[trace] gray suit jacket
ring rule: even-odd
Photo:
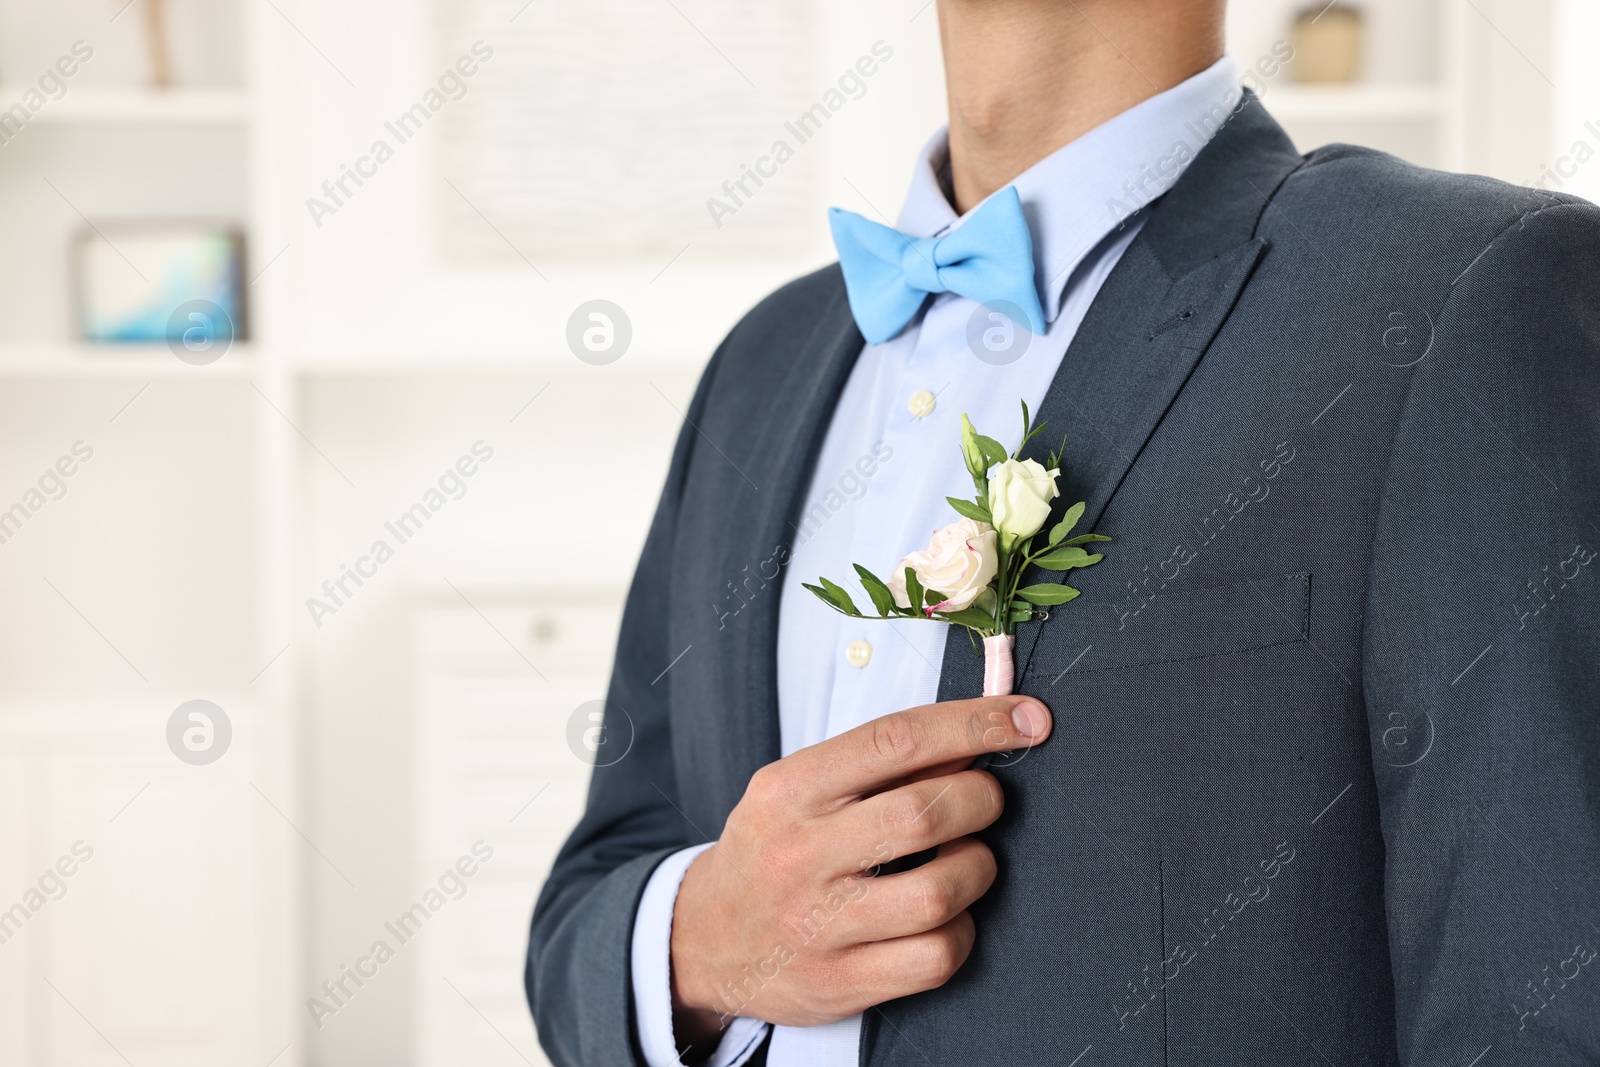
[[[1293,1065],[1600,1064],[1600,433],[1600,210],[1573,198],[1418,169],[1376,152],[1336,145],[1302,157],[1252,98],[1160,202],[1094,302],[1039,414],[1051,424],[1039,447],[1070,435],[1062,503],[1088,501],[1083,525],[1115,538],[1102,565],[1076,574],[1083,598],[1018,632],[1019,692],[1041,696],[1057,716],[1052,740],[1019,760],[995,761],[1009,806],[985,837],[999,860],[1000,880],[972,910],[980,936],[968,963],[946,987],[868,1011],[861,1064]],[[542,1042],[557,1065],[634,1065],[628,948],[635,905],[652,868],[670,851],[716,837],[754,770],[779,757],[774,661],[780,569],[831,408],[861,347],[836,266],[789,284],[750,312],[718,349],[696,393],[628,601],[609,700],[632,720],[630,756],[594,774],[587,813],[561,853],[534,913],[525,983]],[[940,698],[978,695],[982,665],[965,640],[948,642]]]

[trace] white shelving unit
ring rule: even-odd
[[[1312,85],[1296,82],[1292,63],[1268,82],[1263,101],[1304,151],[1334,141],[1375,147],[1428,167],[1485,174],[1520,184],[1536,176],[1550,136],[1554,84],[1551,79],[1555,10],[1550,0],[1373,0],[1361,4],[1366,36],[1361,74],[1354,84]],[[1270,54],[1274,43],[1289,40],[1291,19],[1305,6],[1296,0],[1235,0],[1230,6],[1230,38],[1234,53],[1247,68],[1253,56]]]
[[[117,6],[74,0],[46,9],[12,0],[0,4],[5,75],[35,77],[78,40],[92,41],[95,54],[0,147],[0,499],[9,508],[76,439],[94,449],[64,490],[0,544],[0,595],[13,609],[0,638],[0,777],[7,782],[0,814],[0,907],[7,907],[79,838],[95,851],[68,888],[0,949],[0,992],[13,1007],[0,1031],[0,1062],[54,1067],[105,1062],[304,1064],[302,957],[305,845],[296,827],[307,825],[290,657],[278,658],[292,548],[293,430],[255,396],[259,389],[292,416],[295,388],[258,343],[240,343],[214,366],[188,366],[163,346],[103,346],[76,341],[71,330],[68,249],[79,231],[137,219],[228,221],[255,237],[271,214],[259,176],[266,170],[260,38],[276,17],[268,5],[171,5],[179,42],[232,27],[200,73],[232,80],[158,91],[135,87],[142,64],[137,14],[112,21]],[[166,721],[180,702],[211,699],[230,715],[234,740],[217,763],[191,767],[167,751]],[[0,109],[10,109],[35,82],[0,83]]]
[[[1274,89],[1270,95],[1272,111],[1280,121],[1294,123],[1317,121],[1364,123],[1401,120],[1439,123],[1445,121],[1449,111],[1447,94],[1436,85],[1415,85],[1393,86],[1369,85],[1335,86],[1295,84]]]
[[[189,124],[194,125],[244,123],[249,117],[249,96],[243,91],[219,89],[168,89],[90,88],[73,91],[42,108],[30,122],[48,125],[68,123],[133,125]],[[0,100],[19,100],[29,86],[0,84]]]
[[[100,378],[123,379],[196,379],[197,368],[176,360],[164,344],[111,346],[72,342],[14,342],[3,346],[4,360],[0,364],[0,379]],[[239,343],[220,361],[202,371],[206,380],[249,378],[261,372],[262,361],[248,343]]]

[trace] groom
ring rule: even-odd
[[[842,263],[785,286],[746,316],[713,356],[690,409],[628,601],[605,715],[629,754],[595,771],[586,814],[558,859],[533,916],[526,985],[543,1044],[555,1064],[984,1065],[1571,1065],[1600,1063],[1600,209],[1572,198],[1422,170],[1368,150],[1337,146],[1300,156],[1222,54],[1223,0],[938,0],[951,116],[922,154],[894,229],[844,212],[832,218]],[[1016,696],[981,699],[983,660],[942,622],[867,623],[832,613],[799,584],[887,568],[955,518],[943,498],[971,493],[959,446],[960,416],[1014,448],[1023,400],[1050,427],[1026,452],[1037,459],[1068,437],[1057,510],[1086,500],[1081,529],[1111,536],[1104,562],[1073,577],[1083,596],[1017,628]]]

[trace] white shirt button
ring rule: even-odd
[[[912,394],[907,403],[908,410],[914,418],[920,419],[932,414],[936,405],[936,397],[930,390],[922,389]]]
[[[845,657],[850,664],[858,668],[864,668],[870,662],[873,651],[871,644],[867,640],[858,638],[850,642],[845,648]]]

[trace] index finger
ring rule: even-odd
[[[1028,696],[989,697],[936,703],[885,715],[837,736],[793,753],[786,761],[824,808],[871,793],[878,787],[940,764],[1036,745],[1049,737],[1053,719],[1041,702]]]

